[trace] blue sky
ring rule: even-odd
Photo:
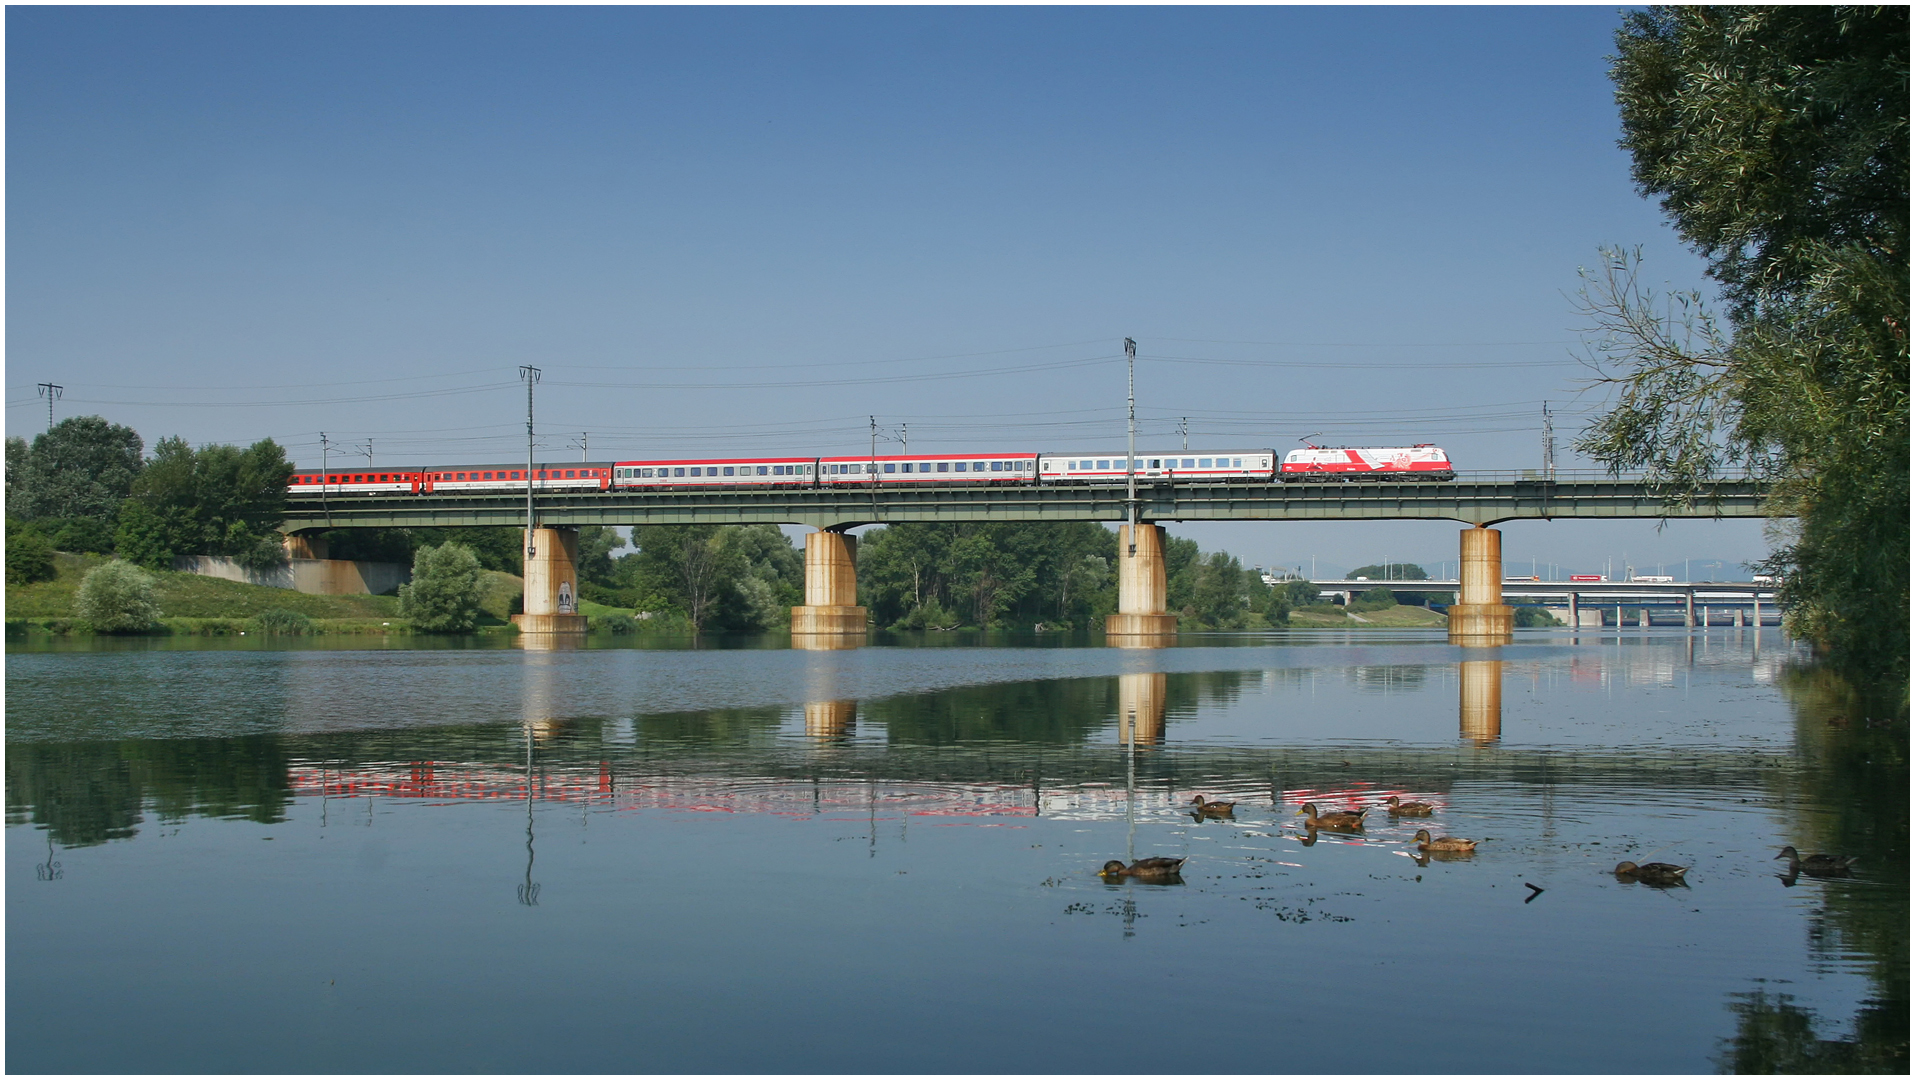
[[[1186,416],[1193,447],[1436,441],[1466,470],[1536,467],[1543,400],[1558,409],[1559,464],[1600,393],[1584,393],[1572,293],[1602,243],[1642,245],[1653,277],[1700,286],[1699,265],[1630,185],[1605,69],[1617,12],[1609,8],[13,8],[8,17],[8,433],[32,436],[46,424],[35,382],[63,384],[59,415],[98,413],[157,437],[232,443],[275,437],[302,463],[318,464],[320,434],[390,465],[513,459],[524,452],[519,364],[540,365],[539,431],[553,456],[573,456],[587,431],[594,458],[674,453],[849,452],[869,446],[869,417],[922,450],[1106,448],[1123,442],[1123,336],[1137,338],[1143,445],[1173,446]],[[1507,556],[1573,565],[1754,559],[1764,550],[1758,523],[1556,522],[1507,526]],[[1454,525],[1407,523],[1175,526],[1255,563],[1454,559]]]

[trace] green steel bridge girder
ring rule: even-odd
[[[1692,504],[1675,503],[1654,486],[1633,480],[1573,481],[1515,480],[1490,482],[1416,483],[1138,485],[1138,516],[1141,521],[1451,520],[1485,526],[1513,520],[1571,518],[1747,518],[1767,516],[1758,484],[1747,480],[1716,481]],[[545,527],[771,523],[841,530],[862,525],[901,522],[1125,521],[1130,516],[1123,487],[932,488],[654,491],[540,495],[536,500],[537,523]],[[291,499],[281,531],[288,533],[343,527],[524,526],[526,497],[519,495],[394,495]]]

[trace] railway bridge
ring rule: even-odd
[[[1105,628],[1115,641],[1146,643],[1174,632],[1175,616],[1167,612],[1161,522],[1240,520],[1454,520],[1468,524],[1459,537],[1458,603],[1450,607],[1450,637],[1460,643],[1499,644],[1511,630],[1511,610],[1504,602],[1499,523],[1510,520],[1572,518],[1711,518],[1764,516],[1760,486],[1749,478],[1715,480],[1692,502],[1676,502],[1650,481],[1602,474],[1462,473],[1452,482],[1367,482],[1315,483],[1140,481],[1134,503],[1118,485],[965,487],[893,486],[775,489],[713,488],[536,494],[368,495],[301,495],[290,500],[282,529],[295,556],[326,557],[308,533],[342,527],[467,526],[530,526],[523,630],[536,633],[583,630],[584,617],[576,614],[576,529],[582,525],[631,526],[671,524],[802,524],[816,529],[805,538],[806,603],[793,611],[794,638],[819,641],[864,634],[867,613],[856,604],[855,539],[846,531],[862,525],[913,522],[1093,521],[1122,523],[1119,529],[1119,609]]]

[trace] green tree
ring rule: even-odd
[[[1406,563],[1369,564],[1355,569],[1347,575],[1350,579],[1367,578],[1373,580],[1427,580],[1429,575],[1421,565]],[[1418,605],[1430,602],[1431,594],[1419,592],[1395,592],[1394,597],[1395,603]]]
[[[292,471],[282,449],[273,440],[263,440],[244,450],[224,445],[207,445],[196,450],[180,438],[166,438],[156,444],[154,455],[134,482],[130,497],[121,506],[117,543],[123,556],[152,569],[168,569],[177,556],[201,554],[233,556],[252,566],[284,559],[276,527],[283,521],[287,481]]]
[[[483,597],[479,561],[469,548],[450,542],[439,546],[419,549],[415,554],[411,581],[398,587],[401,614],[410,619],[417,630],[433,633],[466,633],[475,629],[481,612],[480,603]]]
[[[900,524],[868,532],[860,542],[858,561],[860,597],[877,623],[907,628],[946,627],[962,622],[977,626],[1086,626],[1116,608],[1110,565],[1116,554],[1115,534],[1096,523],[950,523]]]
[[[723,607],[735,597],[738,578],[746,571],[747,563],[733,539],[734,527],[709,525],[653,526],[633,530],[639,548],[625,577],[636,595],[650,599],[646,606],[663,606],[682,614],[696,634],[722,622]]]
[[[1347,610],[1353,612],[1364,612],[1386,610],[1398,606],[1396,598],[1390,590],[1380,587],[1366,591],[1348,605]]]
[[[83,578],[74,600],[74,615],[90,623],[96,631],[110,633],[140,632],[151,629],[157,622],[161,613],[154,595],[156,582],[153,577],[129,562],[114,560],[96,567]]]
[[[581,582],[611,585],[615,568],[612,552],[625,547],[627,541],[613,529],[605,526],[584,526],[579,529],[577,568]]]
[[[1224,552],[1215,552],[1200,558],[1196,570],[1192,606],[1195,614],[1205,625],[1225,629],[1240,629],[1249,610],[1249,596],[1245,581],[1245,573],[1238,559]]]
[[[7,540],[5,556],[7,585],[27,584],[54,579],[56,575],[53,548],[38,534],[18,526],[10,519],[7,523]]]
[[[108,550],[119,510],[141,471],[143,441],[135,431],[93,415],[63,420],[36,438],[24,452],[10,439],[8,506],[9,514],[38,524],[42,533],[57,546],[70,550]]]
[[[418,549],[454,542],[469,549],[479,560],[482,569],[522,576],[524,529],[512,526],[489,527],[419,527],[335,529],[322,533],[330,557],[337,559],[411,564]]]
[[[1791,624],[1851,674],[1906,681],[1908,656],[1908,11],[1906,7],[1661,7],[1625,16],[1612,73],[1635,178],[1644,196],[1656,196],[1681,238],[1706,257],[1728,309],[1720,322],[1693,291],[1664,299],[1641,285],[1639,256],[1608,248],[1597,270],[1585,272],[1583,311],[1590,320],[1592,357],[1617,395],[1616,403],[1578,439],[1577,448],[1616,470],[1642,468],[1676,500],[1695,498],[1700,480],[1742,465],[1771,483],[1770,511],[1792,520],[1765,568],[1778,575]]]
[[[7,514],[10,519],[21,512],[15,501],[16,491],[25,472],[29,452],[26,440],[17,436],[7,436],[5,442],[5,495],[7,506]]]
[[[1167,610],[1174,612],[1194,611],[1198,571],[1201,554],[1199,546],[1195,541],[1165,534],[1163,544],[1167,590]]]

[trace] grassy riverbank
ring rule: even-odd
[[[1447,626],[1447,618],[1443,614],[1426,608],[1414,606],[1401,606],[1352,614],[1339,607],[1324,605],[1291,611],[1289,626],[1294,628],[1387,629],[1416,628],[1441,628]]]
[[[156,572],[155,596],[163,616],[153,635],[220,636],[260,632],[255,618],[271,611],[291,612],[310,620],[308,633],[334,635],[402,635],[414,633],[410,621],[400,616],[397,596],[315,595],[180,572]],[[90,629],[72,614],[75,594],[86,573],[107,560],[102,557],[61,553],[55,556],[57,578],[29,585],[9,585],[6,591],[6,633],[11,636],[88,634]],[[523,579],[503,572],[483,571],[482,617],[477,634],[516,634],[509,620],[523,592]],[[592,621],[592,630],[628,631],[638,626],[631,611],[585,602],[579,607]]]

